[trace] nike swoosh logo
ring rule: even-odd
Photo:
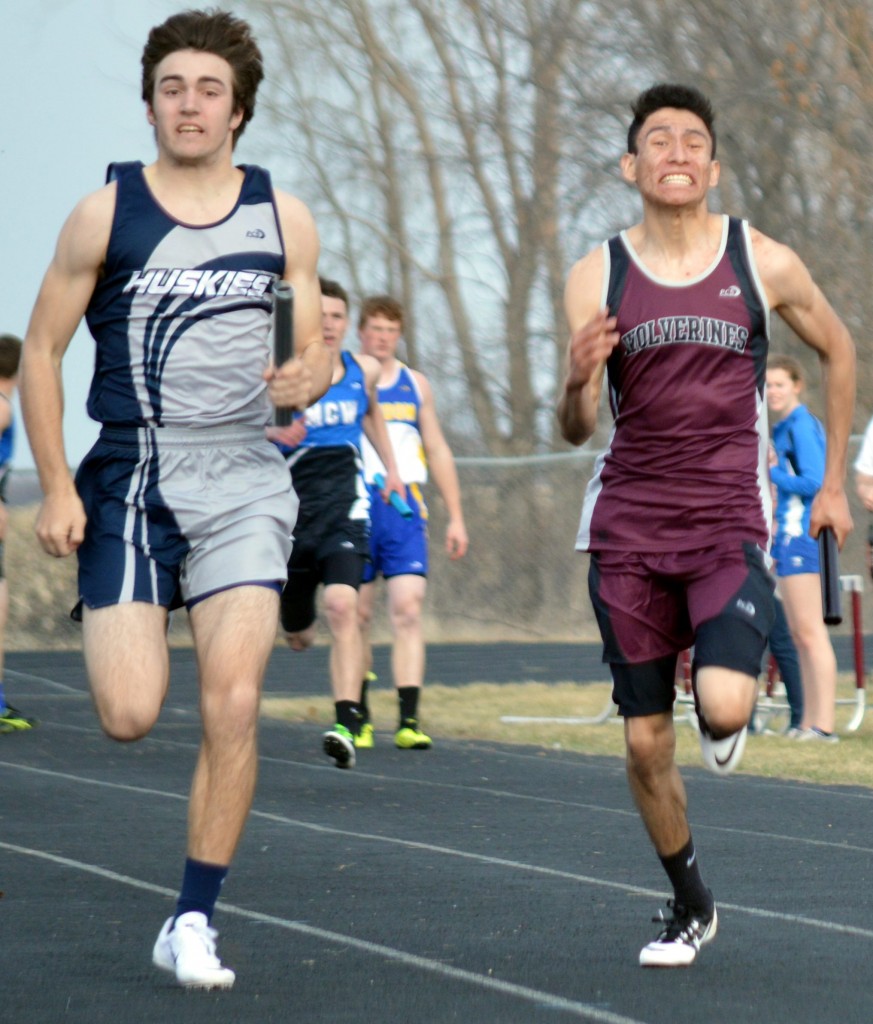
[[[715,762],[721,767],[725,766],[730,760],[733,755],[740,737],[739,733],[735,735],[735,736],[728,753],[723,759],[719,758],[718,755],[714,755]]]
[[[696,849],[686,861],[686,867],[689,868],[693,865],[696,859]]]

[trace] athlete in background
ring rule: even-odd
[[[428,749],[432,741],[419,724],[419,701],[425,674],[425,645],[421,621],[428,569],[427,510],[421,488],[432,475],[448,512],[445,549],[453,561],[467,552],[468,540],[461,507],[460,489],[453,455],[439,425],[430,385],[424,375],[402,364],[396,355],[403,328],[402,305],[389,296],[371,296],[363,301],[359,316],[359,336],[363,353],[376,359],[381,368],[377,393],[401,478],[406,486],[406,500],[413,512],[412,518],[406,519],[392,506],[373,499],[371,506],[371,563],[365,569],[359,605],[364,651],[361,709],[364,717],[357,745],[371,747],[375,739],[367,701],[367,683],[373,678],[370,632],[375,597],[373,581],[380,574],[386,579],[389,615],[393,639],[391,665],[399,706],[395,745],[402,749]],[[378,492],[373,477],[385,469],[375,452],[364,442],[365,471],[374,499]]]
[[[358,594],[364,567],[369,557],[370,494],[364,482],[361,452],[362,434],[370,440],[388,468],[384,496],[404,493],[375,391],[380,365],[371,357],[342,350],[349,320],[348,294],[336,281],[320,279],[323,338],[332,356],[332,384],[325,394],[287,427],[268,427],[267,437],[277,443],[286,460],[300,504],[286,586],[281,598],[281,622],[292,650],[303,651],[313,644],[316,632],[316,589],[324,583],[324,611],[331,634],[330,675],[335,708],[335,725],[323,735],[323,748],[341,769],[355,765],[355,742],[360,726],[359,696],[362,647],[358,621]],[[382,503],[383,493],[373,498]]]
[[[837,743],[838,737],[834,731],[836,702],[837,660],[823,616],[818,543],[810,534],[811,509],[823,478],[826,459],[825,433],[821,423],[799,399],[804,385],[802,366],[795,358],[784,355],[774,355],[768,360],[766,386],[768,406],[774,419],[770,463],[770,478],[776,490],[775,528],[772,545],[774,569],[788,624],[799,656],[803,694],[803,714],[797,740]]]
[[[16,427],[13,406],[13,396],[17,384],[22,345],[21,339],[11,334],[2,334],[0,338],[0,733],[10,733],[31,730],[36,724],[36,720],[26,716],[6,702],[4,673],[5,657],[5,634],[9,610],[9,594],[5,566],[5,545],[8,528],[7,491],[15,440]]]

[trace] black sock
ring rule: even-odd
[[[690,836],[688,842],[677,853],[667,856],[659,856],[662,864],[673,886],[677,903],[690,910],[710,911],[714,903],[711,891],[704,885],[700,872],[693,840]]]
[[[420,687],[402,687],[397,690],[399,702],[399,712],[401,724],[405,721],[410,719],[417,720],[419,695],[420,695]]]
[[[359,713],[361,722],[365,723],[370,721],[370,712],[367,700],[368,681],[366,675],[361,684],[361,694],[359,704]]]
[[[214,865],[189,858],[186,860],[181,891],[177,902],[175,919],[187,912],[196,911],[204,913],[210,921],[221,888],[229,870],[228,866]]]
[[[358,734],[360,726],[359,708],[357,702],[353,701],[336,701],[335,706],[336,722],[345,727],[356,736]]]

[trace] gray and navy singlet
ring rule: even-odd
[[[264,427],[272,415],[262,375],[270,359],[271,283],[284,273],[284,250],[268,172],[255,166],[243,166],[244,180],[237,204],[226,218],[212,225],[185,226],[167,214],[151,195],[140,163],[119,163],[109,169],[117,185],[116,207],[105,265],[86,312],[87,323],[96,343],[95,369],[88,400],[88,413],[101,424],[116,426],[204,427],[230,424]]]
[[[624,232],[605,243],[604,304],[617,319],[620,340],[607,363],[608,387],[614,423],[606,450],[599,455],[585,497],[576,546],[579,551],[672,552],[707,548],[731,541],[756,542],[763,550],[768,546],[771,502],[767,471],[766,364],[769,340],[769,309],[753,258],[748,223],[725,216],[721,247],[712,265],[698,277],[683,283],[658,279],[641,264]]]
[[[298,503],[281,456],[264,436],[271,409],[263,374],[269,362],[273,282],[284,273],[284,247],[268,173],[258,167],[246,167],[239,197],[232,211],[219,222],[206,225],[183,225],[162,209],[149,190],[140,163],[112,165],[109,176],[118,182],[115,209],[103,272],[85,314],[96,345],[95,370],[88,401],[89,414],[102,424],[100,437],[79,467],[75,481],[88,517],[84,542],[78,550],[80,597],[90,609],[136,600],[172,607],[181,601],[190,604],[229,587],[253,584],[282,588]]]

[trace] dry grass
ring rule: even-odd
[[[424,723],[434,737],[489,740],[618,757],[624,756],[622,730],[616,719],[601,725],[514,723],[500,721],[503,716],[574,718],[598,715],[609,699],[609,684],[543,683],[521,682],[514,684],[473,683],[464,687],[428,686],[422,704]],[[80,627],[70,621],[69,612],[76,600],[76,559],[53,559],[42,553],[33,534],[37,506],[10,507],[10,537],[6,546],[7,575],[10,582],[10,613],[6,639],[8,651],[79,648],[81,641]],[[831,784],[840,783],[873,787],[873,709],[857,732],[844,737],[839,745],[800,744],[773,736],[750,737],[741,771]],[[263,704],[266,715],[331,724],[333,712],[326,685],[324,698],[267,698]],[[392,729],[396,712],[393,692],[379,688],[371,695],[377,728]],[[701,765],[695,730],[683,724],[677,728],[679,764]],[[170,641],[177,647],[191,644],[186,615],[176,615]],[[841,681],[841,697],[851,698],[854,692],[850,678]],[[850,711],[840,708],[837,728],[845,727]]]
[[[599,715],[609,701],[610,687],[606,682],[583,685],[571,683],[546,684],[529,682],[513,684],[474,683],[461,687],[427,686],[422,702],[423,725],[434,738],[481,740],[531,745],[545,749],[563,749],[594,755],[624,757],[623,731],[617,718],[598,725],[563,723],[506,723],[503,716],[542,718],[581,718]],[[852,709],[841,706],[838,710],[838,730],[844,730],[840,744],[800,743],[773,735],[750,735],[740,771],[747,774],[793,779],[824,784],[847,784],[873,787],[873,708],[854,734],[844,733]],[[324,697],[281,698],[265,696],[264,713],[272,717],[330,725],[333,720],[333,706],[326,692]],[[698,767],[702,765],[696,729],[681,721],[677,725],[677,763]],[[393,693],[381,688],[371,693],[372,714],[377,730],[394,728],[396,703]],[[847,676],[841,680],[839,698],[854,699],[853,681]],[[786,720],[773,718],[771,726],[781,728]]]

